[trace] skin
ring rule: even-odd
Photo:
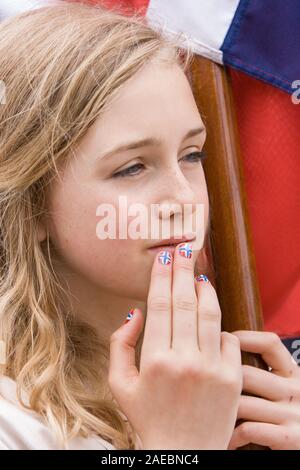
[[[203,203],[205,208],[204,231],[207,229],[209,208],[207,190],[202,164],[189,162],[185,157],[192,152],[202,150],[206,132],[183,141],[183,136],[191,129],[203,126],[188,80],[178,65],[163,66],[150,63],[129,80],[116,94],[105,114],[91,127],[52,185],[49,198],[49,216],[47,223],[52,244],[54,265],[63,285],[70,291],[78,315],[94,326],[101,338],[117,338],[116,345],[136,340],[147,313],[148,331],[143,347],[144,361],[153,346],[149,347],[151,337],[155,337],[155,323],[149,321],[148,292],[152,285],[155,255],[146,249],[151,245],[151,239],[114,239],[99,240],[96,235],[96,207],[102,203],[109,203],[117,207],[119,194],[127,196],[128,203],[158,204],[168,203],[191,204]],[[237,417],[246,421],[234,430],[228,447],[233,449],[251,442],[279,449],[300,449],[300,378],[298,366],[292,363],[290,355],[277,336],[268,332],[238,331],[229,336],[235,337],[243,350],[260,354],[273,371],[263,371],[247,366],[241,367],[244,391],[255,396],[240,395],[237,404]],[[162,144],[118,153],[101,162],[101,157],[110,149],[124,142],[139,139],[143,137],[162,138]],[[210,284],[210,295],[203,297],[196,287],[197,299],[202,311],[214,311],[219,319],[219,307],[213,287]],[[227,398],[232,407],[232,414],[225,417],[227,434],[235,412],[235,401],[239,374],[235,373],[235,384]],[[135,176],[113,179],[112,174],[138,163],[145,165]],[[219,377],[221,369],[214,376],[212,388],[202,388],[200,395],[204,397],[211,396],[218,400],[214,390],[220,387]],[[133,326],[122,325],[128,310],[134,307],[141,309]],[[212,353],[220,356],[219,341],[215,335],[213,352],[206,344],[206,363],[212,364]],[[227,448],[226,437],[219,435],[214,442],[206,442],[206,448]],[[116,393],[126,413],[134,420],[132,412],[120,393]],[[127,360],[120,350],[111,372],[117,371],[117,365]],[[38,229],[40,242],[46,237],[46,226],[41,224]],[[145,441],[149,448],[155,445],[152,435],[146,435]],[[176,289],[185,291],[186,287],[183,278]],[[166,216],[161,210],[156,216],[162,221]],[[146,386],[141,387],[139,397],[146,394]],[[197,252],[191,262],[194,269]],[[118,380],[113,379],[116,391]],[[232,357],[239,357],[236,350]],[[182,335],[183,344],[188,344]],[[199,378],[204,378],[202,369]],[[190,430],[194,436],[195,427]],[[184,436],[189,436],[185,428]],[[166,328],[165,335],[171,332]],[[196,330],[193,326],[189,333]]]

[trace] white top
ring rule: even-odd
[[[0,376],[0,450],[58,450],[60,449],[46,423],[43,417],[34,411],[28,410],[22,407],[17,398],[16,389],[16,382],[7,376]],[[115,450],[114,446],[108,442],[94,434],[87,438],[79,436],[69,441],[68,450]],[[29,406],[29,401],[28,396],[23,389],[22,396],[25,404]]]

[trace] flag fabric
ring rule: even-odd
[[[300,88],[300,0],[94,0],[94,4],[126,10],[138,11],[147,17],[151,27],[162,26],[166,35],[183,32],[194,52],[226,67],[231,80],[237,116],[254,247],[265,326],[265,330],[274,331],[282,337],[300,335],[300,135],[299,131],[300,117],[300,101],[295,94]],[[0,15],[4,4],[11,4],[10,0],[1,0]],[[30,0],[14,0],[19,4]],[[42,5],[45,0],[38,0]]]
[[[282,336],[300,336],[300,134],[299,130],[300,118],[300,105],[293,104],[288,94],[272,86],[238,71],[230,69],[230,74],[235,103],[244,170],[251,229],[253,237],[255,256],[266,330],[273,331]]]
[[[299,58],[300,42],[300,0],[149,0],[148,8],[146,14],[153,26],[159,21],[169,33],[184,31],[195,52],[221,64],[228,65],[290,93],[295,93],[294,81],[300,79],[300,62]]]

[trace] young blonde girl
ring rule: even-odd
[[[227,449],[254,442],[274,448],[297,448],[300,442],[299,371],[276,334],[256,332],[221,333],[221,314],[215,290],[206,277],[209,273],[203,248],[193,249],[193,237],[188,238],[174,248],[154,249],[157,239],[99,239],[96,235],[96,209],[102,202],[118,207],[118,196],[125,195],[129,203],[156,204],[204,204],[204,233],[209,227],[208,195],[202,165],[205,130],[185,74],[192,56],[189,49],[183,55],[179,40],[166,39],[161,31],[155,31],[136,15],[127,17],[100,7],[60,2],[56,5],[29,11],[0,24],[0,78],[5,85],[5,104],[0,105],[0,237],[1,243],[0,338],[5,349],[0,380],[0,447],[4,449],[55,448],[78,449],[171,449]],[[240,348],[262,354],[272,371],[268,372],[241,365]],[[161,140],[140,147],[105,155],[121,143],[150,137]],[[161,208],[156,216],[161,220],[170,218]],[[135,307],[134,313],[125,325],[126,312]],[[243,424],[234,429],[236,418],[246,419]],[[241,395],[242,387],[252,396]]]

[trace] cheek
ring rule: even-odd
[[[204,228],[204,232],[205,234],[207,228],[209,217],[209,200],[206,182],[203,170],[201,173],[201,178],[197,177],[192,183],[194,192],[196,196],[198,204],[203,204],[204,206],[204,219],[201,223],[201,229],[202,231]],[[202,227],[203,223],[205,227]]]
[[[96,229],[101,217],[96,215],[96,209],[101,204],[101,200],[90,193],[72,194],[67,195],[66,191],[62,194],[57,194],[52,203],[49,227],[51,240],[59,259],[63,264],[65,270],[69,273],[82,276],[88,281],[106,290],[119,295],[129,296],[143,299],[147,294],[147,274],[141,255],[141,246],[146,242],[142,240],[122,239],[115,238],[99,239]],[[118,202],[110,198],[112,206],[116,209],[116,233],[118,234],[121,226],[126,232],[127,224],[135,217],[130,217],[119,224],[118,211]],[[106,197],[106,203],[110,199]],[[136,276],[138,271],[140,275]]]

